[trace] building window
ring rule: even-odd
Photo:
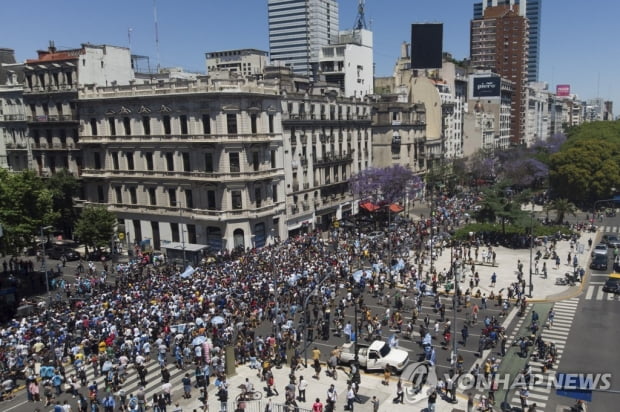
[[[186,172],[190,172],[191,168],[190,161],[190,153],[186,152],[184,152],[183,154],[182,152],[183,170]]]
[[[112,152],[111,154],[113,166],[114,171],[115,170],[119,170],[119,161],[118,152]]]
[[[210,115],[206,114],[205,113],[202,117],[203,129],[203,133],[206,134],[211,134]]]
[[[231,152],[230,154],[229,152],[230,172],[233,173],[239,173],[240,171],[240,166],[239,153],[237,152]]]
[[[90,120],[91,134],[93,136],[97,136],[98,132],[97,127],[97,121],[95,118],[91,118]]]
[[[170,135],[171,133],[171,120],[169,115],[164,115],[163,118],[164,134],[166,135]]]
[[[237,115],[235,114],[227,114],[227,133],[230,134],[237,134]]]
[[[116,188],[115,186],[116,203],[118,204],[122,204],[122,191],[120,186],[117,186]]]
[[[277,203],[278,201],[278,188],[277,184],[274,184],[272,187],[272,197],[273,203]]]
[[[174,160],[173,153],[169,152],[165,153],[167,171],[173,171],[174,169]]]
[[[258,248],[264,247],[266,242],[266,235],[265,224],[261,222],[262,223],[259,223],[255,224],[254,231],[254,246]]]
[[[274,116],[275,115],[271,114],[268,116],[269,128],[269,133],[274,133]]]
[[[156,189],[154,188],[150,188],[148,189],[149,197],[149,204],[152,205],[156,205]]]
[[[255,194],[256,208],[260,208],[262,204],[262,195],[261,188],[259,187],[257,188],[255,188]]]
[[[147,152],[146,154],[145,152],[146,168],[149,171],[153,171],[154,169],[153,157],[153,153],[149,152]]]
[[[105,203],[104,189],[103,185],[98,185],[97,187],[97,191],[98,203]]]
[[[176,189],[168,189],[169,205],[172,206],[177,206],[176,195]]]
[[[231,192],[232,208],[234,210],[239,210],[243,208],[242,199],[242,192],[239,190],[234,190]]]
[[[181,115],[180,118],[181,134],[185,135],[188,134],[188,120],[186,115]]]
[[[130,200],[131,204],[137,204],[137,194],[136,189],[135,187],[131,187],[130,189],[129,187],[130,196]]]
[[[134,152],[133,152],[129,151],[131,152],[126,152],[127,164],[127,169],[130,170],[134,170]]]
[[[179,237],[180,231],[180,224],[176,223],[171,223],[171,229],[172,241],[175,242],[179,242],[180,240],[180,235]]]
[[[214,172],[214,166],[213,157],[213,153],[209,152],[205,153],[205,172]]]
[[[193,193],[191,189],[186,189],[185,192],[185,201],[186,207],[191,209],[194,207],[193,204]]]
[[[131,135],[131,128],[130,121],[129,117],[124,117],[123,120],[124,134],[127,136]]]
[[[275,150],[271,150],[270,152],[270,156],[271,168],[274,169],[276,168],[276,152]]]
[[[251,132],[252,134],[256,134],[257,132],[257,116],[254,112],[250,117],[251,123]]]
[[[109,117],[108,120],[109,131],[111,136],[115,136],[116,134],[116,127],[115,120],[113,117]]]
[[[94,169],[97,170],[101,169],[101,157],[99,152],[94,152],[93,156],[94,160]]]
[[[252,159],[253,169],[254,171],[258,171],[259,169],[259,153],[257,152],[252,152]]]
[[[216,200],[215,191],[213,190],[207,190],[207,209],[210,210],[216,210]]]
[[[143,131],[144,135],[149,135],[151,134],[150,123],[150,117],[148,116],[144,116],[142,117],[142,121]]]

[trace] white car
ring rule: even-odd
[[[607,256],[608,254],[608,247],[606,244],[602,243],[601,243],[597,245],[596,245],[592,253],[592,256],[597,255],[602,255]]]

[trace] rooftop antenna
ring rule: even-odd
[[[130,26],[128,29],[127,36],[128,34],[128,47],[130,50],[131,52],[131,35],[133,30]]]
[[[157,68],[157,72],[159,72],[160,66],[160,53],[159,44],[158,25],[157,8],[156,4],[156,0],[153,0],[154,25],[155,29],[155,40],[156,46]]]
[[[365,19],[365,0],[358,0],[358,10],[355,23],[354,24],[354,29],[356,30],[367,29],[367,27]]]

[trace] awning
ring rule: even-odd
[[[369,212],[374,212],[380,209],[380,207],[376,205],[371,202],[363,202],[359,204],[359,207]]]
[[[391,203],[388,208],[390,212],[395,213],[399,213],[403,211],[404,209],[403,207],[395,203]]]

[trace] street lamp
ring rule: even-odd
[[[51,298],[49,281],[48,274],[46,266],[46,240],[44,237],[44,232],[53,228],[52,226],[44,226],[46,227],[41,226],[40,230],[41,236],[42,257],[41,264],[41,270],[45,275],[46,287],[46,291],[48,295],[48,299],[51,306]]]
[[[458,352],[456,335],[457,329],[456,330],[457,320],[457,303],[459,286],[459,273],[458,269],[461,265],[460,259],[458,257],[452,264],[452,269],[454,276],[454,283],[453,306],[453,346],[453,367],[456,372],[456,365],[457,367]],[[453,253],[453,248],[451,245],[451,258],[454,258]]]
[[[304,323],[305,333],[304,356],[304,363],[307,368],[308,362],[307,353],[307,349],[310,343],[309,340],[308,322],[309,324],[308,306],[310,299],[313,295],[314,291],[318,289],[329,277],[327,273],[308,293],[308,295],[304,301]],[[277,284],[276,289],[277,291]]]
[[[182,224],[183,216],[183,207],[182,203],[177,201],[175,203],[179,210],[179,215],[180,219],[179,224],[179,228],[182,246],[183,266],[183,270],[185,270],[186,266],[186,258],[185,241],[183,223]]]
[[[532,270],[532,263],[533,241],[533,223],[534,207],[534,203],[532,200],[532,209],[530,215],[530,229],[529,262],[529,297],[532,298],[533,289],[532,276],[533,271]]]
[[[358,321],[358,299],[361,294],[361,290],[357,287],[352,289],[352,294],[354,301],[354,318],[355,326],[354,331],[355,329],[354,352],[354,361],[357,368],[359,362],[358,349],[359,332]]]

